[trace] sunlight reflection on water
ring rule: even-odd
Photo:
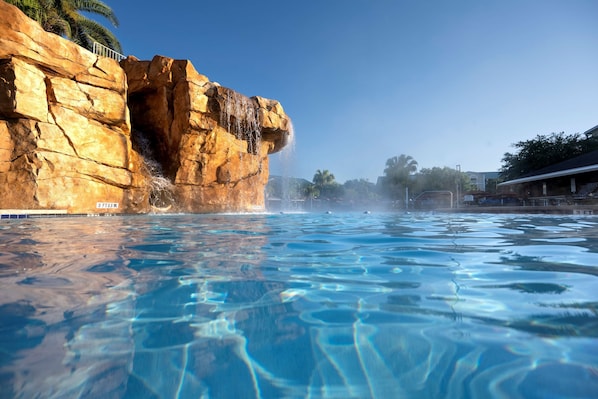
[[[314,214],[264,215],[180,215],[8,220],[0,224],[0,382],[0,398],[106,398],[393,398],[535,398],[598,397],[598,290],[598,225],[593,217],[565,216],[390,214]]]

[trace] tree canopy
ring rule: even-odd
[[[512,145],[517,149],[514,153],[509,152],[505,153],[502,159],[502,166],[500,172],[501,179],[506,180],[510,180],[515,179],[546,167],[589,152],[598,149],[598,139],[591,135],[586,136],[579,134],[566,135],[562,132],[548,135],[538,135],[533,139],[518,142]]]
[[[322,170],[318,169],[314,175],[313,180],[312,180],[315,185],[319,187],[325,186],[326,185],[333,184],[335,181],[335,176],[328,170]]]
[[[370,182],[366,179],[354,179],[346,181],[343,185],[344,191],[344,198],[350,201],[357,202],[370,201],[378,199],[377,188],[375,184]]]
[[[319,196],[325,198],[329,199],[342,196],[342,186],[335,181],[335,176],[328,170],[320,170],[318,169],[314,175],[313,179],[314,189],[313,191],[319,193]]]
[[[417,176],[417,191],[423,192],[424,191],[441,190],[456,191],[457,186],[463,192],[471,190],[473,188],[469,176],[465,173],[449,167],[434,167],[429,169],[425,168],[420,171]]]
[[[403,154],[390,158],[386,161],[386,165],[382,182],[383,189],[387,195],[394,199],[399,199],[403,198],[403,189],[412,187],[414,182],[411,176],[417,171],[418,163],[413,157]]]
[[[82,12],[98,15],[108,20],[114,27],[118,27],[118,20],[111,8],[100,0],[4,0],[8,3],[14,5],[23,11],[27,16],[36,21],[47,31],[69,39],[88,50],[92,50],[94,40],[99,43],[118,52],[122,52],[121,44],[111,31],[95,21],[84,16]]]

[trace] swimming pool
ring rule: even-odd
[[[0,398],[566,398],[598,398],[598,219],[591,216],[563,216],[351,213],[345,214],[164,215],[3,220],[0,225]]]

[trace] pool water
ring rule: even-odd
[[[0,398],[508,398],[598,398],[598,219],[591,216],[558,216],[352,213],[338,214],[166,215],[3,220],[0,224]]]

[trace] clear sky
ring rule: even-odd
[[[598,124],[598,0],[233,0],[203,1],[105,0],[120,20],[120,27],[112,30],[121,41],[125,54],[148,60],[157,54],[191,61],[197,70],[209,78],[248,96],[258,95],[278,100],[293,121],[296,142],[289,152],[271,155],[271,174],[286,174],[311,180],[317,169],[329,169],[340,183],[356,178],[366,178],[373,182],[382,174],[388,158],[402,154],[413,156],[421,168],[460,166],[463,171],[497,171],[504,153],[513,150],[512,143],[555,132],[580,133]]]

